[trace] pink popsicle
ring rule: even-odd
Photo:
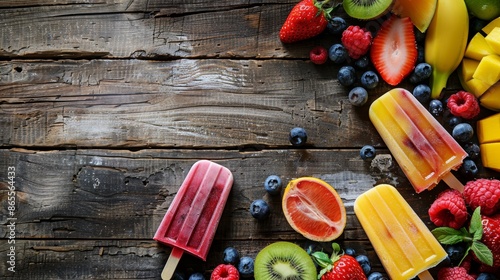
[[[166,280],[170,280],[183,253],[186,252],[205,260],[213,239],[226,202],[233,183],[233,176],[229,169],[208,160],[200,160],[193,165],[186,177],[163,219],[153,239],[173,247],[168,260],[162,272],[162,279]]]

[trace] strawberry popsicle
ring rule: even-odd
[[[423,222],[397,190],[392,185],[381,184],[367,191],[358,197],[354,204],[354,211],[381,261],[386,271],[393,280],[411,279],[418,275],[419,279],[433,279],[427,270],[435,266],[447,257],[446,252]]]
[[[170,280],[183,253],[186,252],[205,260],[213,239],[226,202],[233,183],[233,176],[229,169],[208,160],[200,160],[194,164],[191,168],[164,217],[153,239],[172,247],[172,251],[162,272],[161,277],[165,280]]]
[[[370,119],[417,193],[427,189],[432,189],[440,180],[444,180],[449,186],[462,192],[464,185],[449,171],[458,169],[467,154],[455,140],[441,125],[420,103],[410,92],[401,88],[396,88],[389,91],[373,102],[369,110]]]

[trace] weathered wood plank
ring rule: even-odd
[[[243,147],[252,145],[274,147],[289,146],[288,133],[293,126],[303,126],[308,131],[310,145],[316,147],[360,147],[365,144],[381,145],[381,139],[368,120],[368,106],[357,108],[350,105],[347,98],[347,90],[339,85],[335,75],[339,66],[327,65],[317,67],[308,61],[268,60],[211,60],[144,61],[140,60],[108,60],[14,61],[0,62],[0,125],[3,131],[0,135],[0,146],[35,146],[42,147],[65,146],[96,147]],[[370,101],[390,88],[381,84],[370,96]]]

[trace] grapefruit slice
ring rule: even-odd
[[[284,192],[282,203],[283,212],[288,222],[293,229],[308,239],[320,242],[326,242],[334,240],[341,235],[344,230],[346,223],[346,211],[343,202],[334,188],[323,180],[312,177],[302,177],[290,181]]]
[[[393,13],[402,17],[409,17],[414,25],[422,32],[424,33],[427,29],[434,15],[436,8],[437,0],[417,0],[419,1],[411,0],[395,0],[392,10]]]

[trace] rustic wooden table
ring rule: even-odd
[[[267,175],[278,174],[285,183],[300,176],[316,176],[336,187],[348,211],[347,227],[338,242],[370,256],[375,271],[384,271],[353,211],[353,202],[358,195],[380,183],[394,184],[430,228],[427,210],[435,195],[448,187],[441,183],[434,190],[416,194],[396,163],[385,169],[359,158],[359,149],[366,144],[375,145],[379,154],[390,154],[368,119],[368,105],[353,108],[347,100],[347,90],[338,83],[336,76],[339,66],[332,63],[316,66],[308,60],[309,50],[316,45],[329,46],[339,38],[324,35],[300,43],[284,46],[278,39],[278,31],[296,0],[265,1],[46,0],[2,0],[0,4],[0,191],[1,209],[0,275],[5,279],[158,279],[170,249],[151,239],[191,165],[199,159],[210,159],[227,167],[234,173],[235,181],[207,261],[185,256],[178,267],[181,272],[202,271],[209,278],[211,269],[221,262],[223,248],[234,245],[242,255],[254,257],[265,245],[278,240],[287,240],[303,245],[308,241],[290,228],[282,213],[280,198],[267,196],[262,186]],[[268,220],[259,222],[251,217],[247,207],[258,197],[270,202],[272,213]],[[306,148],[294,148],[288,141],[289,129],[296,126],[305,128],[309,136]],[[391,88],[383,84],[370,92],[370,102]],[[459,89],[458,79],[452,76],[448,92]],[[11,180],[15,186],[15,196],[8,194]],[[15,199],[15,207],[8,209],[10,199]],[[371,28],[380,23],[371,21]]]

